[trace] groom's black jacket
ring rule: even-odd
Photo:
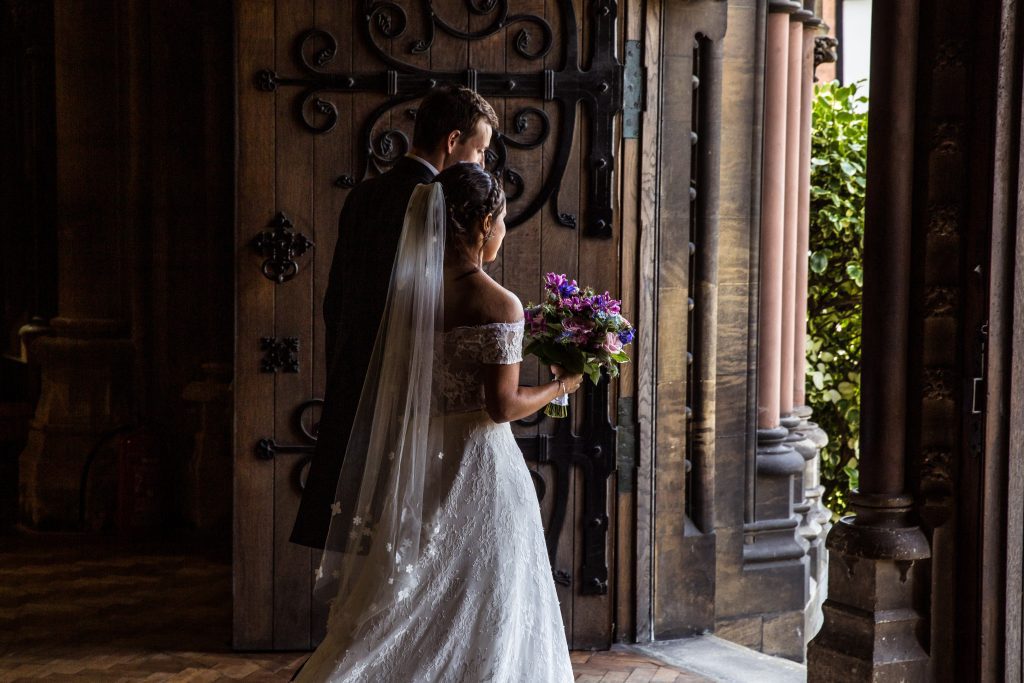
[[[403,157],[385,174],[362,182],[350,191],[339,218],[339,232],[323,306],[327,379],[316,447],[290,540],[295,543],[320,549],[325,545],[338,476],[379,324],[383,314],[391,272],[408,202],[416,185],[431,182],[433,175],[424,164],[415,159]]]

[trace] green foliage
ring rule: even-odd
[[[857,91],[863,89],[863,81],[846,86],[834,82],[816,86],[813,104],[808,294],[807,403],[814,411],[814,419],[830,438],[821,455],[821,472],[825,503],[836,515],[844,512],[848,490],[857,486],[859,449],[862,263],[867,140],[867,97]]]

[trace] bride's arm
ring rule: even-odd
[[[486,411],[495,423],[508,422],[528,417],[542,408],[564,392],[572,393],[581,385],[582,375],[561,374],[562,384],[557,379],[538,386],[519,386],[520,362],[511,364],[490,364],[485,366],[484,381]]]

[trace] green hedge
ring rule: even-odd
[[[845,511],[847,491],[857,486],[859,449],[862,266],[866,169],[867,103],[863,81],[846,86],[834,82],[816,86],[813,104],[809,260],[807,367],[807,404],[814,410],[814,419],[827,434],[830,442],[821,452],[821,472],[825,503],[837,516]]]

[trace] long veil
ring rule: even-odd
[[[432,552],[431,539],[444,490],[442,449],[443,441],[442,397],[435,365],[443,361],[443,271],[445,216],[444,196],[439,183],[416,186],[407,209],[390,280],[388,296],[339,475],[325,549],[315,574],[314,597],[330,604],[327,628],[353,630],[404,600],[414,587],[420,559]]]

